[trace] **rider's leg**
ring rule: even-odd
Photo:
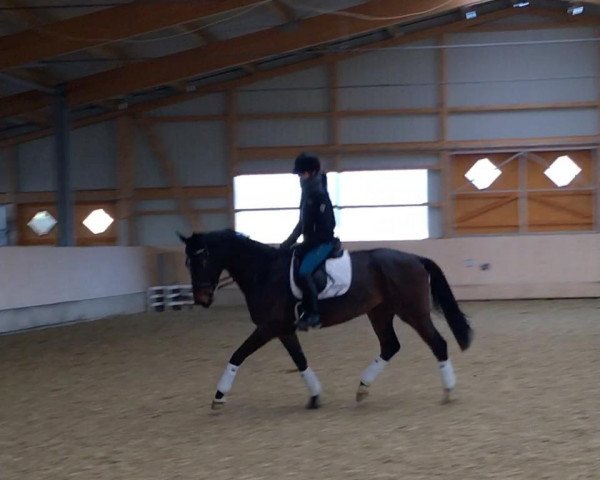
[[[309,328],[320,328],[320,319],[318,309],[318,293],[312,275],[316,268],[326,259],[333,249],[332,243],[324,243],[310,250],[305,254],[299,269],[299,285],[303,292],[303,303],[304,313],[298,323],[299,330],[306,330]]]

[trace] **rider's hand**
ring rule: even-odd
[[[291,250],[293,246],[293,242],[289,242],[285,241],[282,243],[281,243],[279,248],[282,249],[287,250]]]

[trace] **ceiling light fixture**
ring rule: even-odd
[[[471,20],[477,18],[477,12],[474,10],[465,10],[464,15],[467,20]]]
[[[566,9],[569,14],[574,16],[582,14],[584,11],[584,6],[582,5],[577,4],[575,5],[571,5]]]

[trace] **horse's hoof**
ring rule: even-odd
[[[451,403],[452,399],[451,398],[451,394],[452,390],[448,389],[445,389],[444,392],[442,399],[441,404],[447,404]]]
[[[360,384],[356,393],[356,402],[360,402],[359,403],[368,397],[370,392],[367,386]]]
[[[225,398],[218,399],[214,398],[212,402],[211,407],[212,410],[217,410],[221,409],[226,405],[226,401]]]
[[[308,409],[316,409],[320,408],[321,404],[319,395],[316,395],[311,397],[306,407]]]

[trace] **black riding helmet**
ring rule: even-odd
[[[317,156],[308,153],[302,152],[295,160],[293,172],[295,174],[301,174],[305,172],[316,172],[320,171],[320,162]]]

